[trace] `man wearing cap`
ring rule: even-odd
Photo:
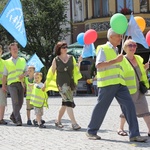
[[[93,111],[90,122],[88,126],[86,134],[89,139],[97,140],[102,138],[101,137],[97,135],[97,133],[103,121],[109,107],[113,99],[116,98],[121,107],[122,111],[125,115],[126,118],[129,125],[129,133],[130,131],[129,140],[132,141],[141,142],[145,142],[147,139],[144,137],[140,136],[138,123],[135,110],[135,107],[132,100],[127,87],[125,83],[123,69],[122,70],[123,62],[123,56],[122,54],[118,54],[118,50],[117,46],[121,44],[120,43],[122,39],[122,35],[120,35],[116,33],[110,28],[107,33],[108,42],[107,43],[103,45],[99,45],[96,52],[97,54],[96,60],[97,76],[97,85],[99,88],[98,97],[98,101]]]

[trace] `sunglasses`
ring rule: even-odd
[[[130,44],[126,46],[130,47],[128,48],[133,48],[131,47],[136,48],[137,48],[137,45],[135,44]]]
[[[65,46],[60,47],[63,49],[67,49],[69,47]]]

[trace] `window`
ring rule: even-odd
[[[85,9],[86,15],[85,15],[87,20],[88,16],[88,0],[86,0],[85,3]]]
[[[127,14],[131,14],[131,13],[133,10],[133,0],[117,0],[117,12],[120,12],[126,15]]]
[[[101,17],[108,16],[109,15],[108,10],[108,0],[94,0],[92,1],[93,5],[93,17],[98,18],[96,17]]]
[[[140,12],[148,12],[148,0],[140,0]]]

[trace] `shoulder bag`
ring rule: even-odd
[[[128,59],[127,56],[126,58],[129,62],[133,68],[135,72],[139,82],[139,89],[142,94],[145,94],[148,90],[149,89],[145,86],[144,81],[140,81],[140,79],[137,72],[135,68],[132,64]]]

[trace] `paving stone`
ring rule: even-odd
[[[27,121],[26,118],[26,104],[25,100],[21,110],[21,114],[23,122],[23,126],[15,126],[9,119],[10,115],[12,111],[11,99],[8,97],[8,105],[6,109],[5,116],[4,118],[9,122],[7,126],[0,125],[0,144],[1,150],[30,150],[28,149],[35,150],[100,150],[110,150],[115,149],[120,150],[135,150],[133,149],[139,150],[143,149],[148,150],[150,146],[150,139],[145,143],[139,143],[129,142],[128,136],[124,137],[118,135],[117,130],[119,126],[119,116],[121,112],[120,107],[115,99],[113,101],[107,113],[101,128],[98,133],[102,139],[94,141],[87,138],[85,134],[93,109],[98,99],[94,96],[83,96],[77,96],[74,98],[76,105],[74,109],[75,117],[77,121],[82,128],[80,131],[76,131],[72,130],[70,121],[66,112],[64,115],[62,121],[64,128],[62,129],[55,127],[54,123],[58,113],[61,103],[61,96],[51,96],[48,100],[49,104],[49,108],[44,110],[44,114],[43,119],[47,122],[44,124],[48,127],[45,129],[39,129],[38,127],[30,126],[25,125]],[[148,130],[146,125],[143,119],[138,119],[140,128],[141,135],[146,136]],[[34,111],[31,111],[31,116],[32,120],[35,118]],[[150,96],[147,96],[148,104],[150,108]],[[125,130],[128,131],[128,126],[126,122],[125,126]]]

